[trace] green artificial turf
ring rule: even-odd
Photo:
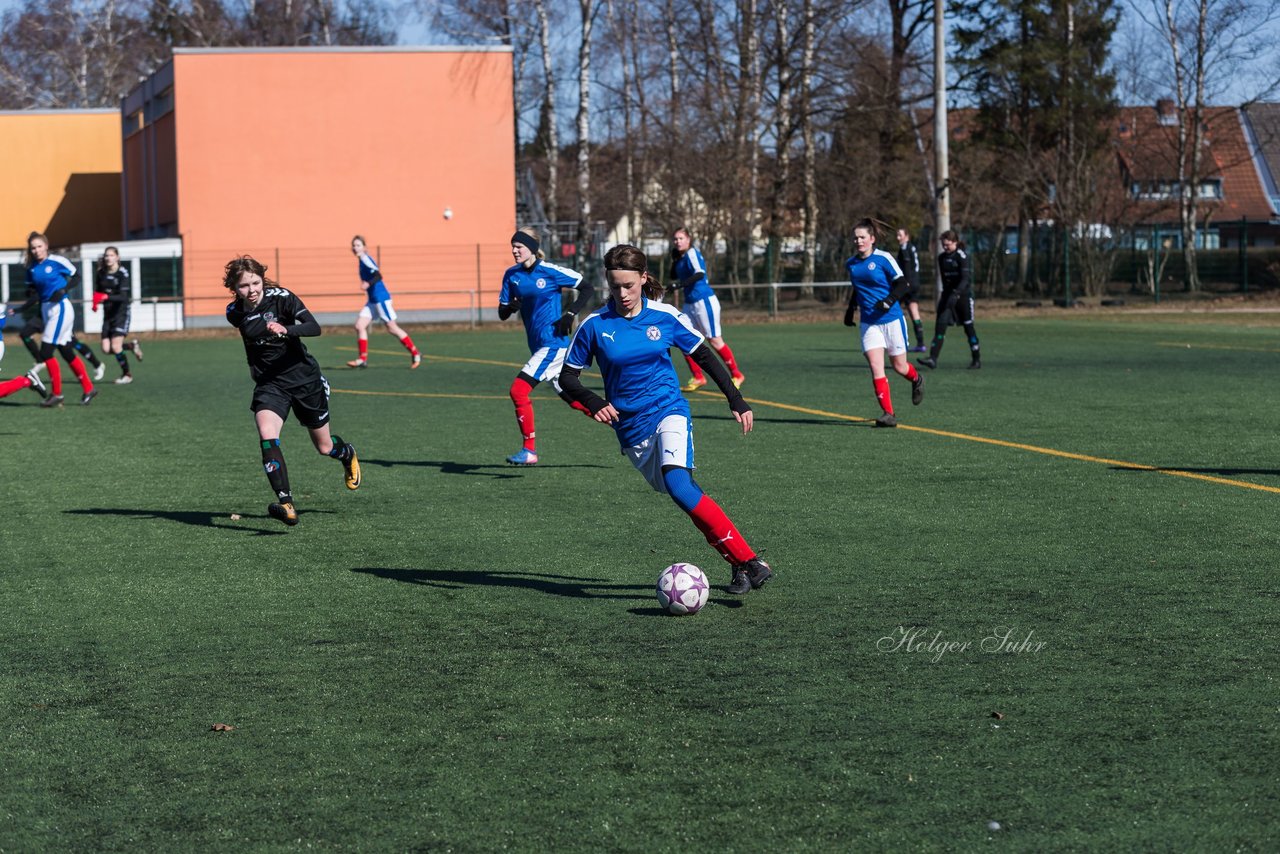
[[[563,406],[545,384],[535,394],[540,465],[516,470],[502,461],[520,446],[507,387],[528,351],[514,328],[417,333],[426,363],[415,372],[390,336],[374,336],[371,368],[352,372],[353,338],[336,330],[310,343],[332,385],[333,430],[359,448],[365,484],[349,494],[338,463],[318,456],[293,420],[282,439],[302,524],[289,530],[265,515],[270,496],[248,410],[251,382],[236,338],[150,340],[132,386],[106,385],[92,406],[41,411],[28,391],[0,402],[7,485],[0,524],[0,850],[787,850],[1274,850],[1279,842],[1277,620],[1280,329],[1269,316],[1065,316],[981,321],[984,369],[970,372],[962,332],[953,330],[918,408],[904,379],[891,381],[901,429],[871,429],[878,408],[852,332],[836,324],[730,326],[757,429],[744,438],[719,395],[693,394],[699,482],[779,573],[769,586],[738,599],[722,592],[729,571],[681,511],[650,489],[619,452],[612,432]],[[718,588],[701,615],[675,619],[660,612],[651,589],[660,569],[677,560],[702,565]],[[26,367],[22,350],[10,346],[5,376]]]

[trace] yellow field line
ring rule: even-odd
[[[1280,494],[1280,488],[1209,475],[1059,450],[1021,443],[918,426],[900,424],[896,429],[1020,450],[1050,456],[1172,476],[1271,493]],[[856,423],[870,422],[874,419],[754,398],[745,398],[750,404]],[[507,395],[445,394],[437,393],[395,392],[331,389],[336,392],[355,394],[429,398],[509,400]],[[442,361],[464,362],[522,368],[520,364],[458,357],[432,356],[423,353],[424,358]],[[719,398],[719,391],[700,390],[699,395]],[[1160,342],[1164,345],[1184,347],[1189,345]],[[385,354],[396,355],[387,351],[373,351]],[[1220,349],[1250,349],[1224,347]],[[341,347],[336,349],[355,350]]]
[[[900,424],[896,429],[912,431],[949,438],[1015,449],[1057,457],[1167,475],[1254,490],[1280,494],[1280,488],[1215,476],[1124,461],[1064,451],[1032,445],[924,427]],[[874,419],[843,414],[752,398],[745,398],[752,404],[852,422],[868,422]],[[702,395],[716,395],[714,392],[701,391]]]

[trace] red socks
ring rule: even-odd
[[[93,385],[82,360],[77,356],[71,360],[70,366],[80,383],[83,389],[86,394],[93,391]]]
[[[32,385],[29,379],[24,375],[0,383],[0,398],[6,397],[21,389],[29,387]]]
[[[731,350],[727,344],[717,350],[718,353],[728,368],[731,375],[735,377],[740,376],[740,372],[737,367],[735,359]]]
[[[893,410],[890,393],[889,385],[887,377],[873,378],[875,394],[877,401],[885,413],[893,414]]]
[[[685,358],[692,373],[693,379],[701,382],[705,382],[705,376],[702,370],[692,358],[686,355]]]
[[[420,355],[418,350],[408,335],[400,339],[400,343],[408,350],[411,355],[415,356]]]
[[[907,372],[903,376],[913,383],[918,379],[918,373],[914,366],[908,363]]]
[[[732,564],[742,563],[755,557],[755,553],[742,537],[732,522],[713,499],[704,494],[697,504],[689,513],[692,520],[708,541],[726,561]]]
[[[523,378],[517,375],[508,391],[514,404],[518,425],[522,435],[524,449],[532,452],[536,452],[534,410],[529,396],[533,387]]]
[[[368,338],[363,339],[358,339],[358,359],[367,361],[368,353]]]
[[[61,370],[59,365],[55,358],[49,358],[45,363],[51,381],[50,386],[53,395],[57,396],[62,394],[62,385]]]

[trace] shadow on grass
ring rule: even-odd
[[[1220,476],[1253,475],[1280,476],[1280,469],[1270,468],[1245,468],[1211,467],[1154,466],[1150,467],[1128,466],[1111,466],[1112,471],[1121,471],[1138,473],[1145,472],[1182,472],[1194,474],[1204,474]]]
[[[635,599],[647,599],[651,586],[610,583],[600,579],[513,571],[400,569],[378,568],[354,568],[350,571],[401,582],[450,589],[461,589],[469,586],[522,588],[548,594],[573,598]]]
[[[246,532],[264,536],[286,534],[286,528],[273,520],[270,524],[274,527],[268,528],[253,527],[244,523],[271,520],[266,514],[241,515],[241,520],[231,520],[228,512],[150,510],[133,508],[82,508],[62,511],[71,515],[114,516],[141,519],[161,519],[199,527],[207,527]],[[311,514],[328,514],[334,512],[327,510],[302,510],[299,515],[304,519]]]
[[[676,616],[659,607],[649,607],[647,608],[636,608],[628,609],[628,613],[638,616],[649,617],[665,617]],[[742,599],[738,598],[713,598],[708,600],[707,605],[713,605],[735,609],[743,607],[744,603]]]
[[[360,461],[364,466],[374,465],[385,468],[391,468],[400,466],[437,468],[442,474],[482,476],[497,479],[521,478],[520,470],[531,467],[523,466],[515,466],[505,463],[483,464],[472,464],[453,461],[367,459],[362,457]],[[591,464],[573,464],[563,465],[539,463],[533,468],[545,469],[550,468],[609,468],[606,466]]]

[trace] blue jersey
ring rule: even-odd
[[[874,306],[878,301],[888,299],[893,281],[904,275],[893,256],[883,250],[875,249],[866,258],[852,257],[846,261],[846,266],[860,311],[860,322],[871,324],[890,323],[903,317],[900,305],[896,302],[886,311],[881,311]]]
[[[672,270],[673,276],[684,289],[684,302],[691,302],[713,296],[714,292],[709,283],[706,265],[702,255],[696,247],[692,246],[674,262]]]
[[[530,269],[518,264],[508,268],[504,274],[499,299],[500,305],[509,305],[513,299],[519,299],[521,319],[526,329],[527,341],[531,354],[543,347],[564,348],[569,344],[568,336],[556,336],[553,326],[564,314],[561,298],[561,289],[577,289],[584,277],[576,271],[541,260]]]
[[[50,254],[44,261],[30,264],[26,271],[26,284],[36,290],[41,302],[50,302],[56,293],[68,289],[70,280],[76,274],[76,268],[63,256]]]
[[[682,393],[668,350],[673,346],[688,354],[704,342],[704,338],[691,324],[688,317],[670,305],[643,298],[641,310],[635,317],[625,318],[615,311],[611,302],[589,315],[576,332],[565,360],[566,366],[582,370],[596,362],[604,378],[606,399],[619,412],[619,420],[614,426],[623,449],[639,444],[654,432],[664,417],[676,414],[690,416],[689,406]]]
[[[390,299],[390,294],[382,280],[378,266],[369,255],[366,253],[359,256],[358,264],[360,278],[367,293],[367,302],[371,304],[384,302]]]

